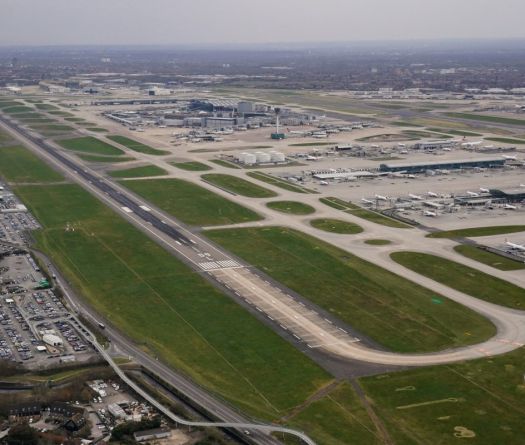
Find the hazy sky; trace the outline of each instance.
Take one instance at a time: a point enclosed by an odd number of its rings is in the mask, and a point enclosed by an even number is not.
[[[309,42],[404,39],[477,38],[525,38],[525,0],[119,0],[0,0],[0,45],[97,44],[153,44]]]

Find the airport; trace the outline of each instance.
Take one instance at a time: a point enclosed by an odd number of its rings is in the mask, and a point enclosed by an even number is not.
[[[261,89],[236,86],[235,75],[212,74],[176,77],[103,71],[2,89],[0,97],[0,232],[2,277],[0,351],[11,362],[33,372],[45,368],[67,373],[73,364],[87,377],[93,359],[120,389],[110,390],[103,379],[85,378],[90,391],[110,395],[83,401],[100,431],[95,440],[112,438],[112,429],[132,423],[137,410],[147,411],[146,419],[161,413],[162,426],[136,430],[133,440],[162,441],[185,431],[180,425],[196,428],[183,439],[197,443],[211,430],[217,443],[279,445],[290,434],[297,443],[346,445],[358,430],[361,444],[376,443],[376,423],[391,417],[394,433],[416,418],[411,406],[425,406],[429,415],[415,429],[425,443],[448,442],[458,425],[467,425],[489,444],[492,430],[508,411],[480,385],[518,405],[523,377],[525,257],[525,158],[521,90],[438,91],[381,87],[371,90]],[[463,411],[474,412],[487,397],[501,409],[493,418],[469,419]],[[243,82],[287,82],[278,63],[265,75],[240,77]],[[449,399],[469,395],[448,426]],[[513,417],[509,443],[517,444],[520,419]],[[440,378],[452,382],[439,387],[444,396],[433,397],[432,387]],[[437,431],[435,418],[444,418],[447,433]],[[106,67],[113,60],[104,54],[99,63]],[[435,76],[455,75],[429,68]],[[346,417],[354,412],[359,422]]]

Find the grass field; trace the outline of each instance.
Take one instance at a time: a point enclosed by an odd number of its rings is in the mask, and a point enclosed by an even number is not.
[[[310,221],[310,224],[314,227],[323,231],[341,234],[357,234],[363,232],[363,228],[358,225],[353,223],[340,220],[323,218],[324,219],[315,219]]]
[[[9,114],[14,114],[15,116],[12,116],[16,118],[16,113],[17,114],[22,113],[35,112],[34,108],[23,105],[17,105],[13,106],[7,107],[2,108],[2,111]]]
[[[122,150],[94,137],[88,136],[69,139],[64,139],[55,141],[61,146],[69,150],[99,155],[121,155],[125,153]]]
[[[187,224],[195,226],[206,226],[231,224],[254,221],[258,221],[262,218],[254,212],[193,183],[178,179],[159,179],[155,180],[124,181],[123,185],[181,221]]]
[[[68,117],[64,118],[65,121],[77,123],[81,122],[85,122],[85,119],[76,117]]]
[[[124,162],[133,161],[135,158],[123,156],[102,156],[78,153],[77,156],[86,161],[100,163],[120,163]]]
[[[429,131],[445,133],[462,136],[482,136],[482,134],[474,132],[458,130],[450,129],[431,128],[427,128]]]
[[[525,144],[525,139],[508,138],[500,137],[487,137],[486,140],[503,143],[510,144]]]
[[[42,183],[49,182],[55,182],[65,180],[62,176],[30,152],[21,146],[0,147],[0,167],[2,175],[7,181],[19,183],[28,182]]]
[[[212,184],[236,194],[248,197],[257,198],[268,198],[277,196],[277,193],[246,180],[234,176],[223,174],[215,174],[211,173],[209,174],[205,174],[201,176],[202,179]]]
[[[525,367],[525,352],[522,348],[506,355],[446,366],[423,368],[359,379],[376,411],[387,427],[396,445],[455,445],[468,443],[475,445],[523,445],[523,419],[525,415],[525,387],[523,379],[523,371]]]
[[[461,244],[454,247],[455,251],[469,258],[495,268],[506,271],[511,270],[521,270],[525,269],[525,264],[507,258],[502,256],[480,248],[478,247]]]
[[[44,114],[34,111],[28,111],[30,112],[25,112],[19,113],[15,116],[17,120],[38,119],[43,119],[45,118],[51,120],[44,115]]]
[[[383,239],[369,239],[364,241],[365,243],[366,244],[376,246],[380,246],[389,245],[393,243],[389,240]]]
[[[427,131],[415,130],[403,130],[402,133],[412,137],[419,138],[435,138],[442,139],[453,138],[450,135]]]
[[[146,154],[152,155],[156,155],[160,156],[169,154],[171,152],[164,150],[159,150],[124,136],[116,135],[112,136],[108,136],[108,140],[109,139],[122,145],[134,151]]]
[[[216,230],[206,231],[207,236],[285,285],[389,349],[402,352],[435,351],[449,347],[476,343],[495,334],[495,327],[484,318],[463,306],[349,253],[300,232],[279,227]]]
[[[406,121],[395,121],[390,123],[393,124],[391,125],[402,127],[421,127],[421,125],[420,125]]]
[[[137,178],[155,176],[161,176],[169,174],[167,171],[161,168],[154,165],[145,165],[147,166],[142,166],[119,170],[114,170],[109,172],[109,176],[116,178]]]
[[[266,418],[275,418],[300,403],[317,388],[330,380],[329,376],[306,357],[230,299],[219,292],[205,280],[76,185],[60,185],[44,187],[19,187],[15,190],[43,225],[43,231],[35,233],[38,247],[51,256],[75,288],[101,313],[115,325],[145,348],[187,374],[200,384],[254,415]],[[63,230],[67,226],[74,227],[74,231]]]
[[[525,309],[525,289],[467,266],[441,257],[423,253],[403,251],[392,253],[391,258],[400,264],[418,273],[459,291],[496,304],[518,309]]]
[[[266,204],[268,208],[278,211],[282,213],[297,215],[307,215],[311,214],[315,212],[315,208],[307,204],[295,201],[273,201]]]
[[[211,160],[211,162],[221,166],[233,169],[240,169],[241,167],[231,162],[223,160]]]
[[[108,130],[104,128],[98,127],[87,127],[86,130],[98,133],[101,133],[108,132]]]
[[[329,197],[327,198],[321,198],[320,201],[324,204],[363,219],[382,225],[395,228],[410,228],[412,227],[401,222],[378,213],[339,199],[337,198]]]
[[[463,238],[472,237],[489,236],[505,234],[525,231],[525,225],[510,225],[508,226],[498,226],[478,227],[445,231],[435,232],[426,236],[430,238]]]
[[[0,130],[0,146],[9,145],[13,145],[16,143],[13,137],[9,134],[5,132]]]
[[[317,400],[293,417],[287,422],[290,426],[294,426],[303,431],[307,431],[318,444],[329,445],[382,445],[383,441],[378,438],[375,427],[352,387],[347,383],[342,383],[322,399]]]
[[[498,123],[512,125],[525,126],[525,120],[521,119],[517,119],[497,116],[484,115],[480,114],[464,113],[460,113],[450,112],[445,114],[446,116],[470,120],[487,122],[494,123]]]
[[[0,99],[0,110],[4,110],[6,108],[18,106],[21,106],[25,105],[21,102],[12,100],[6,100],[2,99],[1,101]]]
[[[181,169],[188,171],[207,171],[212,170],[212,167],[201,162],[196,161],[192,161],[188,162],[175,162],[171,164]]]
[[[246,174],[250,177],[264,182],[286,190],[298,193],[318,193],[312,190],[309,190],[299,185],[296,185],[280,178],[273,176],[267,174],[262,172],[249,172]]]
[[[37,132],[44,135],[51,136],[55,136],[61,134],[73,132],[74,128],[67,125],[59,124],[53,124],[49,123],[47,124],[32,124],[31,127]]]
[[[71,113],[59,110],[49,110],[48,113],[51,114],[58,116],[65,117],[75,117],[75,115]]]
[[[54,105],[43,103],[36,103],[35,106],[37,109],[46,111],[53,110],[59,110],[59,108]]]

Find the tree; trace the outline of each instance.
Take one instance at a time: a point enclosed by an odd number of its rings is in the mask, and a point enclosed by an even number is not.
[[[38,445],[38,433],[26,423],[22,423],[14,426],[10,429],[7,438],[7,445]]]

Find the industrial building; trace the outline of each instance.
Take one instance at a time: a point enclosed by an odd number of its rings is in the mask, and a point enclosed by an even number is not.
[[[417,173],[423,173],[429,170],[454,170],[472,168],[502,168],[505,164],[505,159],[499,158],[478,158],[480,159],[456,160],[412,163],[395,163],[381,164],[379,168],[380,172],[396,172]]]
[[[63,346],[63,342],[61,338],[53,334],[44,334],[42,338],[43,342],[53,347],[61,347]]]
[[[286,158],[284,154],[280,152],[275,151],[265,152],[257,151],[259,152],[251,153],[244,152],[235,156],[235,159],[240,163],[246,165],[265,164],[276,163],[282,163],[286,162]]]
[[[155,429],[148,430],[136,432],[135,431],[134,436],[135,441],[140,442],[169,438],[171,436],[171,432],[169,428],[157,428]]]

